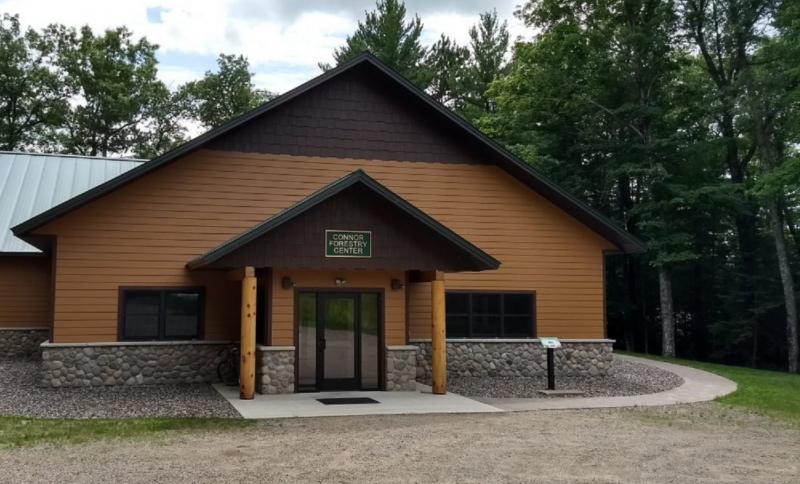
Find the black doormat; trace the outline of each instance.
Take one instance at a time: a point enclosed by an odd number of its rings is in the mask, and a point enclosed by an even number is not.
[[[342,398],[323,398],[316,400],[326,405],[332,405],[355,404],[378,404],[381,403],[371,398],[363,397],[344,397]]]

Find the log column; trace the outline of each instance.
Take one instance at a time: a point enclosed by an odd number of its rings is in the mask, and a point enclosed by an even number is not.
[[[240,399],[248,400],[254,398],[255,384],[256,317],[257,281],[253,267],[246,267],[243,272],[242,283],[241,324],[241,334],[240,341],[241,345],[240,384]]]
[[[442,395],[446,393],[446,341],[445,318],[445,282],[442,273],[438,272],[431,282],[432,322],[431,341],[432,387],[432,393]]]

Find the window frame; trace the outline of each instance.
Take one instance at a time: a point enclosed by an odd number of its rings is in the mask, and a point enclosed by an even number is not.
[[[445,299],[448,294],[468,295],[468,313],[449,313],[445,304],[445,329],[447,326],[447,320],[449,316],[459,316],[468,318],[467,324],[468,336],[451,336],[446,333],[446,339],[468,340],[495,339],[528,339],[532,340],[537,338],[537,299],[535,290],[445,290]],[[478,314],[484,316],[500,316],[500,336],[475,336],[473,328],[475,312],[473,306],[473,295],[500,296],[500,310],[499,314]],[[527,316],[527,315],[516,313],[505,314],[505,295],[521,295],[531,295],[531,320],[530,335],[525,337],[505,335],[505,320],[506,316],[512,317]]]
[[[205,340],[205,312],[206,295],[204,286],[167,286],[163,287],[143,286],[120,286],[118,297],[118,327],[117,342],[149,342],[192,341]],[[133,292],[147,292],[159,294],[158,331],[158,337],[154,339],[150,338],[126,338],[125,333],[125,325],[126,315],[125,311],[126,295]],[[196,337],[167,338],[165,335],[166,331],[166,296],[170,293],[196,293],[198,297],[198,329]]]

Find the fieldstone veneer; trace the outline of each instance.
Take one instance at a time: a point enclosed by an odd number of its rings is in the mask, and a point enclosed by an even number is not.
[[[46,342],[42,344],[42,385],[49,387],[65,387],[194,383],[208,383],[218,381],[217,367],[221,360],[220,351],[227,346],[227,342],[188,341],[184,342],[109,343],[75,344],[54,344]]]
[[[256,388],[259,393],[271,395],[278,394],[291,394],[295,392],[295,346],[268,346],[258,345],[256,352]]]
[[[23,358],[37,356],[41,350],[40,346],[48,337],[48,330],[44,329],[10,329],[0,328],[0,358]]]
[[[448,340],[446,344],[447,348],[447,373],[463,376],[529,376],[546,375],[547,367],[545,350],[537,340]],[[571,376],[607,376],[613,374],[612,340],[561,340],[562,348],[555,350],[556,374]],[[429,340],[417,340],[410,342],[420,348],[417,354],[417,378],[431,378],[431,345]]]
[[[402,346],[387,346],[386,350],[386,391],[412,391],[416,390],[416,380],[418,356],[417,358],[418,347],[413,345],[406,345]]]

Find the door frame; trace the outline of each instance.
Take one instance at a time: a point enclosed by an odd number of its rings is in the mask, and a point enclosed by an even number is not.
[[[385,385],[385,288],[377,288],[309,287],[295,287],[293,307],[294,312],[293,321],[294,328],[295,362],[294,368],[296,392],[314,392],[331,391],[320,388],[321,384],[318,380],[313,390],[301,390],[299,384],[300,349],[299,334],[299,293],[314,293],[318,295],[326,293],[334,294],[339,293],[358,295],[362,293],[371,293],[378,294],[379,300],[378,345],[378,390],[365,390],[355,389],[359,391],[385,391]],[[360,380],[361,353],[360,342],[360,313],[356,318],[359,330],[356,336],[356,345],[355,352],[357,356],[356,368]],[[319,318],[320,312],[319,298],[317,298],[317,329],[323,324]],[[360,309],[360,296],[357,301],[357,309]],[[319,370],[321,362],[317,359],[316,364]],[[317,379],[320,373],[317,369]]]

